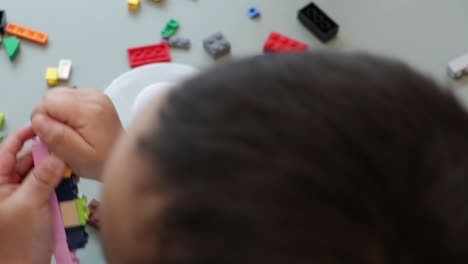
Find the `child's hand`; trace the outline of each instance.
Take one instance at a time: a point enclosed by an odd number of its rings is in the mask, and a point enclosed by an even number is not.
[[[55,88],[45,94],[42,100],[33,112],[31,117],[32,125],[34,131],[48,147],[49,150],[64,160],[79,175],[99,180],[103,166],[112,148],[123,128],[113,104],[109,98],[104,94],[96,90],[79,90],[63,88]]]
[[[53,238],[51,209],[48,203],[48,198],[62,178],[66,167],[64,163],[52,154],[33,170],[33,162],[31,152],[18,156],[24,142],[34,136],[33,129],[29,126],[19,129],[13,133],[0,145],[0,258],[2,263],[49,263],[53,249]]]

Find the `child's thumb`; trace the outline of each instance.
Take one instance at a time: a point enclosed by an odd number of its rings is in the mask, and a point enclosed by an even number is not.
[[[17,198],[23,198],[28,197],[30,201],[38,206],[44,204],[55,189],[63,177],[64,173],[66,169],[66,164],[55,155],[51,154],[36,166],[26,177],[16,193],[19,197]]]

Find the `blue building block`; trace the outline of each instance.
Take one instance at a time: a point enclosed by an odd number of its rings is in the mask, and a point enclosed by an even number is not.
[[[70,251],[74,251],[74,250],[83,248],[87,245],[89,235],[88,234],[85,230],[85,226],[77,226],[79,227],[66,228],[65,230],[67,238],[67,243]]]
[[[319,39],[323,42],[327,41],[334,37],[338,32],[339,26],[323,11],[319,7],[313,3],[311,3],[305,7],[298,12],[298,20],[310,31]]]
[[[258,8],[254,6],[250,7],[249,7],[247,11],[247,15],[251,18],[253,19],[256,18],[260,17],[260,12]]]
[[[218,32],[206,38],[203,42],[204,49],[205,49],[207,53],[211,55],[214,59],[217,59],[225,55],[229,54],[231,49],[231,45],[228,40],[224,37],[222,33]]]

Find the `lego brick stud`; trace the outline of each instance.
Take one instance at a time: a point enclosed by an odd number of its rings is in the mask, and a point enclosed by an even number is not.
[[[337,23],[334,21],[323,11],[316,5],[313,3],[311,3],[305,7],[298,12],[298,18],[301,23],[320,40],[323,42],[325,42],[331,39],[337,35],[339,27]]]
[[[230,53],[231,48],[231,44],[230,43],[224,36],[221,32],[219,32],[207,37],[203,42],[203,44],[205,51],[215,59],[217,59]]]

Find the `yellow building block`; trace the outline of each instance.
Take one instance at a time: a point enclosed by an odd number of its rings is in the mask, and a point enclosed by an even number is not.
[[[62,216],[63,222],[65,228],[77,226],[80,226],[80,223],[75,200],[71,200],[71,201],[60,202],[60,208]]]
[[[129,9],[132,10],[136,10],[138,9],[140,4],[140,0],[127,0],[128,6]]]
[[[46,80],[48,85],[50,86],[54,86],[58,84],[58,68],[48,67],[46,73]]]

